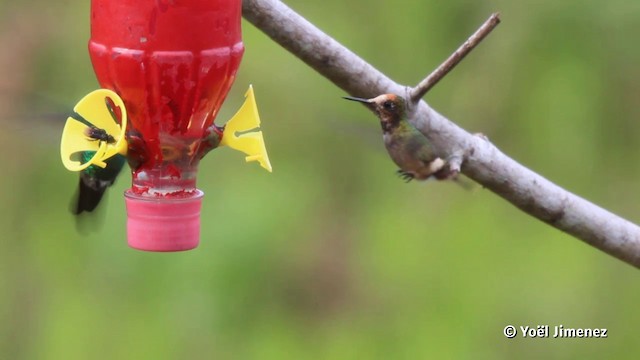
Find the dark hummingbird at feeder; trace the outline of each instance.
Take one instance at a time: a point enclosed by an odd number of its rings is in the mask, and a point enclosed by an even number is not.
[[[115,180],[127,161],[128,144],[126,140],[125,133],[127,127],[126,114],[123,102],[114,91],[101,89],[88,94],[76,105],[66,121],[61,141],[61,159],[66,168],[79,174],[79,181],[77,194],[71,205],[71,212],[76,215],[95,210],[108,187],[114,184]],[[133,140],[138,138],[132,135]],[[137,143],[132,141],[133,146]]]
[[[414,179],[419,180],[426,180],[433,176],[440,180],[449,178],[450,174],[446,170],[446,162],[437,156],[429,140],[408,120],[406,99],[394,94],[385,94],[369,99],[350,97],[343,97],[346,99],[363,103],[377,114],[382,128],[384,144],[391,158],[399,168],[398,175],[408,182]]]
[[[76,204],[71,209],[74,215],[78,215],[84,212],[92,212],[99,204],[107,188],[114,184],[115,180],[121,171],[126,162],[126,158],[119,154],[116,155],[106,160],[106,167],[102,168],[95,165],[91,165],[80,172],[80,177]],[[82,161],[88,161],[94,156],[95,152],[86,151],[81,154]]]
[[[80,171],[77,201],[72,206],[71,210],[73,214],[78,215],[84,212],[91,212],[96,209],[108,187],[114,184],[115,180],[121,171],[126,161],[126,157],[120,154],[117,154],[105,160],[106,166],[103,168],[96,165],[91,165]],[[103,129],[92,126],[86,128],[84,132],[88,139],[95,141],[103,141],[109,144],[115,144],[115,139]],[[96,151],[82,151],[80,154],[81,162],[85,163],[90,161],[95,155]]]

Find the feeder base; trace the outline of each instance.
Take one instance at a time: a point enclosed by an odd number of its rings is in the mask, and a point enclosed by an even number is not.
[[[138,250],[158,252],[171,252],[189,250],[198,246],[200,237],[200,218],[202,198],[204,193],[197,189],[193,196],[185,198],[150,198],[137,195],[129,190],[124,192],[127,211],[127,237],[129,246]]]

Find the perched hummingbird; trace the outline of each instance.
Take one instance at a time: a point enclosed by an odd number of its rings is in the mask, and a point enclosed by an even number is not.
[[[398,175],[408,182],[414,179],[419,180],[425,180],[433,176],[438,179],[448,179],[451,175],[445,170],[445,161],[436,155],[432,146],[425,136],[409,122],[407,115],[407,104],[405,99],[395,94],[384,94],[370,99],[366,99],[354,97],[343,97],[346,99],[363,103],[375,112],[379,118],[383,133],[384,144],[392,160],[399,166]]]
[[[78,215],[84,212],[92,212],[97,206],[101,200],[106,189],[114,183],[116,178],[122,169],[126,161],[126,156],[117,154],[105,161],[106,167],[104,168],[94,165],[89,166],[80,172],[79,188],[78,192],[76,205],[71,209],[74,214]],[[90,127],[84,132],[86,136],[97,141],[105,141],[111,143],[115,140],[102,129]],[[95,153],[94,151],[83,151],[80,155],[82,164],[91,160]]]

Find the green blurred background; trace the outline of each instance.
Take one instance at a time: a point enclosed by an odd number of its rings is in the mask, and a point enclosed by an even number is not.
[[[242,22],[246,51],[238,77],[217,120],[223,123],[241,105],[247,84],[254,84],[274,172],[270,175],[254,164],[245,165],[241,154],[223,148],[203,159],[198,186],[205,191],[201,246],[192,252],[162,254],[134,251],[126,246],[123,192],[131,183],[124,173],[107,196],[90,235],[79,233],[67,207],[77,184],[77,175],[64,170],[57,151],[65,112],[97,85],[88,56],[89,1],[1,1],[0,6],[0,145],[2,168],[0,199],[0,359],[404,359],[447,358],[500,359],[637,358],[640,291],[637,270],[526,215],[480,186],[469,192],[451,183],[402,183],[386,155],[375,118],[362,107],[339,99],[346,94],[274,43],[248,22]],[[459,67],[427,95],[428,103],[469,131],[485,133],[503,151],[554,182],[634,222],[640,222],[637,181],[640,176],[640,46],[640,1],[531,0],[315,1],[290,0],[294,9],[395,80],[409,85],[417,83],[474,31],[493,11],[500,11],[504,22]],[[608,339],[506,339],[501,332],[507,324],[609,328]]]

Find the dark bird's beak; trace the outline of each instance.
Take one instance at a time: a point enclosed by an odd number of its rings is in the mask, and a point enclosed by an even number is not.
[[[342,98],[344,99],[359,102],[364,103],[370,105],[371,105],[371,103],[369,99],[360,98],[356,97],[346,96]]]

